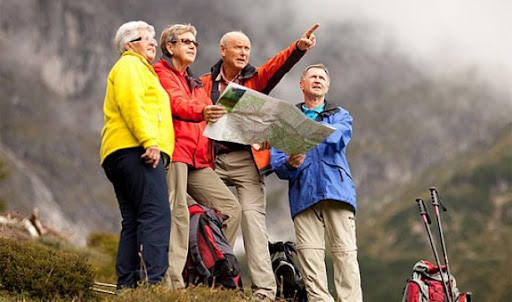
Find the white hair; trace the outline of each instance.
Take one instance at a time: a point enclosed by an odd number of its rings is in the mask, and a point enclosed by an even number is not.
[[[226,46],[228,42],[232,37],[239,36],[237,37],[242,36],[246,38],[246,39],[250,41],[250,40],[247,35],[240,30],[236,31],[231,31],[226,33],[221,37],[220,42],[219,44],[222,45]]]
[[[114,42],[115,47],[119,54],[126,52],[125,44],[129,41],[137,38],[138,34],[138,30],[145,30],[149,31],[153,38],[155,34],[154,27],[143,21],[129,21],[120,26],[115,35]]]

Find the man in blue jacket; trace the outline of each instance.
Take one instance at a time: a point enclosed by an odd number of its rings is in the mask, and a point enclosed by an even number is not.
[[[338,296],[337,301],[346,302],[363,302],[357,251],[355,225],[356,197],[355,188],[346,157],[346,149],[352,135],[352,118],[346,110],[324,100],[329,88],[330,80],[327,68],[321,64],[309,65],[304,71],[299,82],[305,101],[297,106],[307,117],[337,129],[321,143],[306,154],[294,154],[288,155],[272,147],[271,164],[279,178],[289,180],[289,203],[294,225],[299,262],[302,267],[306,289],[308,294],[308,301],[335,301],[329,292],[325,263],[325,233],[329,240],[333,258],[335,288]]]

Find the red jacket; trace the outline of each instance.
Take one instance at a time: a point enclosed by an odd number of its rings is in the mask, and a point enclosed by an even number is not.
[[[170,99],[171,110],[175,132],[175,147],[171,162],[180,162],[185,163],[196,168],[214,167],[213,156],[213,145],[211,140],[202,134],[207,124],[203,116],[203,108],[208,105],[212,105],[212,102],[200,80],[194,77],[188,67],[186,80],[173,66],[169,58],[162,56],[153,66],[155,71],[159,77],[160,82],[169,95]]]
[[[272,58],[267,60],[264,64],[257,68],[249,64],[241,70],[241,78],[242,85],[257,91],[267,94],[273,89],[287,72],[301,59],[305,52],[300,50],[296,47],[297,40],[288,47],[277,54]],[[223,62],[221,58],[216,64],[211,67],[211,73],[202,76],[200,80],[205,84],[204,88],[215,104],[220,95],[219,88],[219,81],[214,80],[218,77]],[[254,160],[260,174],[268,174],[272,172],[270,165],[270,149],[259,151],[252,149]]]

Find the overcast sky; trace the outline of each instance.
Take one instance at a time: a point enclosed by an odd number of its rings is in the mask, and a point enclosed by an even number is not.
[[[445,69],[453,70],[475,65],[482,67],[489,77],[493,78],[497,81],[510,83],[512,71],[512,0],[350,0],[299,0],[298,19],[309,23],[319,20],[333,19],[337,20],[348,19],[367,19],[376,23],[381,31],[395,41],[397,47],[412,57],[424,62],[428,67],[433,67],[435,72],[441,72]]]

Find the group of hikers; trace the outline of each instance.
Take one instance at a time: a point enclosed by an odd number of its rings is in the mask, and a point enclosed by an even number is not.
[[[335,128],[334,132],[306,154],[287,154],[273,147],[266,141],[251,145],[212,140],[202,134],[208,123],[215,123],[228,112],[215,102],[229,83],[233,82],[266,94],[270,93],[282,78],[316,43],[315,31],[319,25],[315,24],[298,39],[258,68],[250,64],[251,41],[242,31],[233,31],[223,34],[219,44],[220,58],[211,68],[210,73],[199,77],[193,74],[190,67],[195,60],[199,45],[196,28],[189,24],[167,25],[156,42],[154,27],[143,21],[131,21],[119,26],[114,41],[120,58],[109,72],[104,103],[104,126],[101,133],[100,159],[107,178],[112,182],[122,217],[122,225],[116,261],[117,289],[135,287],[140,279],[155,284],[163,284],[173,289],[182,289],[186,286],[182,274],[187,260],[190,220],[188,206],[193,203],[200,203],[221,213],[223,220],[222,230],[230,245],[234,247],[239,227],[242,234],[252,292],[252,301],[275,301],[277,288],[268,247],[265,176],[274,171],[279,178],[288,180],[290,212],[293,220],[297,253],[309,301],[335,301],[328,288],[325,263],[326,235],[332,252],[337,302],[363,302],[357,251],[355,225],[356,199],[355,188],[345,153],[352,134],[352,116],[344,109],[325,98],[331,84],[328,69],[322,64],[313,64],[305,68],[299,80],[299,86],[303,93],[303,101],[296,105],[308,118]],[[152,65],[159,46],[162,56]],[[140,257],[145,262],[144,272],[140,270]],[[236,195],[227,186],[234,186]]]

